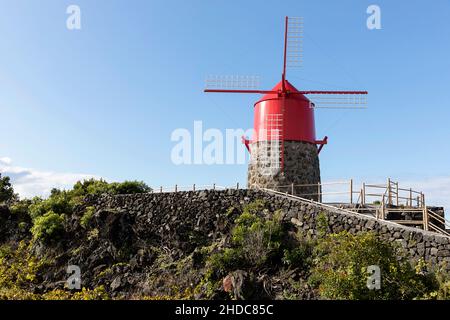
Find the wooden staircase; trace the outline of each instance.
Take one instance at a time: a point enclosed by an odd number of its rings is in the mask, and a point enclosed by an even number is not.
[[[301,198],[309,198],[314,195],[320,201],[318,202],[328,206],[360,214],[371,216],[377,219],[389,221],[402,225],[419,228],[428,231],[436,232],[450,237],[450,221],[446,219],[442,208],[427,206],[425,202],[425,196],[422,192],[416,191],[411,188],[401,188],[398,182],[387,179],[387,184],[369,184],[363,183],[360,191],[355,190],[353,184],[353,180],[346,182],[333,182],[313,184],[296,185],[292,184],[283,186],[277,185],[264,190],[288,196],[295,196]],[[331,185],[342,185],[346,191],[341,192],[331,191],[330,192],[324,191],[324,188]],[[324,202],[323,197],[332,195],[333,196],[339,195],[348,201],[343,201]],[[310,193],[311,187],[316,187],[316,193]],[[306,193],[297,193],[304,188]],[[354,201],[356,194],[359,197]]]

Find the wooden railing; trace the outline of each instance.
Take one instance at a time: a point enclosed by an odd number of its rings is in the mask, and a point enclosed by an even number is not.
[[[386,184],[371,184],[363,183],[360,193],[360,197],[357,201],[363,205],[374,203],[373,198],[376,198],[378,201],[386,203],[388,205],[402,206],[415,207],[423,207],[425,202],[424,194],[411,188],[400,188],[398,182],[395,182],[390,179],[388,179]],[[367,200],[368,198],[372,200],[372,202]]]
[[[165,186],[153,187],[152,189],[152,193],[161,193],[180,192],[191,191],[212,190],[219,190],[236,189],[240,189],[240,185],[238,182],[236,185],[227,187],[214,184],[210,185],[199,185],[195,184],[189,185],[180,185],[176,184],[172,186]]]
[[[324,204],[331,204],[336,207],[345,208],[354,212],[371,215],[380,220],[387,220],[404,225],[415,226],[431,231],[438,232],[445,235],[450,236],[446,229],[450,229],[450,221],[429,209],[426,204],[424,192],[402,187],[397,183],[388,178],[386,184],[374,184],[362,183],[360,190],[354,188],[354,181],[351,179],[347,181],[329,182],[313,184],[295,184],[266,186],[263,188],[287,195],[292,195],[308,199],[312,199]],[[415,217],[410,219],[397,219],[389,218],[388,216],[404,215],[405,214]],[[330,186],[341,186],[340,190],[328,190]],[[329,200],[334,198],[334,202]]]

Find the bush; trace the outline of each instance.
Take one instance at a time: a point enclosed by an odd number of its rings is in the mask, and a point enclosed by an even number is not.
[[[57,289],[43,294],[38,299],[47,300],[108,300],[110,299],[108,294],[103,286],[100,286],[92,290],[84,288],[80,291],[76,292],[72,292],[64,290]]]
[[[316,220],[317,230],[318,237],[321,238],[325,236],[327,234],[329,227],[328,219],[325,213],[324,212],[320,212],[317,216]]]
[[[133,181],[124,181],[126,182],[118,183],[111,183],[109,189],[111,194],[130,194],[145,193],[150,192],[153,190],[143,182]]]
[[[209,256],[206,264],[208,269],[207,277],[211,279],[218,279],[225,276],[229,271],[244,267],[243,262],[243,253],[241,249],[235,248],[226,248],[222,251]]]
[[[72,214],[74,205],[73,200],[67,192],[53,189],[51,194],[49,198],[45,200],[38,197],[32,198],[32,203],[29,208],[29,212],[32,219],[34,220],[37,218],[42,216],[50,211],[55,213],[68,215]]]
[[[229,272],[238,269],[248,268],[253,269],[257,269],[262,267],[267,264],[274,258],[280,254],[281,242],[284,235],[281,220],[280,212],[276,212],[272,217],[266,219],[259,216],[264,209],[265,205],[262,201],[256,201],[244,207],[242,214],[236,218],[235,225],[232,230],[231,246],[220,251],[209,255],[206,262],[207,271],[206,276],[207,282],[215,281],[223,277]]]
[[[10,208],[11,213],[18,216],[24,216],[28,215],[29,211],[29,208],[32,203],[32,201],[27,199],[23,200],[21,200],[12,205]]]
[[[11,290],[23,288],[24,289],[28,288],[31,284],[36,283],[37,279],[36,279],[38,271],[44,267],[46,262],[38,259],[30,253],[29,246],[26,242],[21,241],[16,249],[9,246],[4,246],[0,247],[0,291],[4,289],[11,289]]]
[[[92,290],[83,288],[81,291],[74,292],[56,289],[42,294],[37,294],[32,292],[31,288],[37,284],[42,280],[39,275],[50,265],[47,261],[40,259],[33,255],[29,245],[25,241],[21,241],[16,249],[10,246],[4,246],[0,247],[0,300],[102,300],[110,298],[102,285]]]
[[[100,179],[101,180],[93,179],[87,179],[89,180],[78,181],[74,186],[72,192],[73,195],[82,197],[88,195],[99,195],[105,193],[107,193],[109,184],[104,180]]]
[[[89,179],[89,180],[80,181],[75,184],[71,193],[74,196],[79,197],[83,197],[87,195],[95,195],[108,194],[112,195],[123,194],[130,194],[143,193],[152,191],[152,189],[143,182],[133,181],[127,181],[120,183],[117,182],[109,183],[104,180]]]
[[[447,262],[442,263],[439,265],[432,268],[422,259],[420,259],[416,267],[416,273],[422,273],[426,270],[431,270],[430,274],[432,277],[433,284],[435,284],[434,289],[423,296],[423,300],[424,299],[450,300],[450,274],[447,270]]]
[[[91,206],[89,207],[87,207],[85,212],[83,216],[82,216],[80,220],[80,224],[85,230],[88,226],[88,225],[92,218],[95,212],[95,208]]]
[[[306,242],[302,242],[295,247],[291,249],[284,249],[283,254],[283,258],[282,260],[284,264],[290,267],[297,268],[304,270],[311,266],[312,258],[312,247],[310,243]]]
[[[81,204],[85,196],[92,195],[110,194],[113,195],[121,193],[139,193],[152,191],[144,182],[126,181],[122,183],[108,183],[103,180],[90,179],[88,180],[80,181],[75,184],[72,190],[63,190],[53,189],[48,199],[43,200],[42,198],[36,197],[31,200],[18,204],[14,210],[19,211],[27,210],[34,223],[32,230],[35,239],[40,239],[45,240],[58,235],[63,229],[62,221],[64,216],[70,216],[75,212],[77,205]],[[79,222],[83,228],[86,228],[93,214],[93,208],[88,208]]]
[[[375,234],[371,232],[353,235],[345,231],[338,234],[331,234],[320,240],[315,249],[316,258],[310,279],[310,283],[319,289],[319,293],[323,298],[334,299],[410,299],[421,297],[433,288],[427,276],[416,273],[410,262],[399,252],[398,248],[392,246],[389,242],[378,239]],[[371,290],[367,288],[368,273],[367,268],[372,265],[380,266],[381,273],[381,290]]]
[[[1,172],[0,175],[0,203],[4,202],[8,202],[14,199],[15,197],[14,191],[12,186],[10,182],[10,178],[8,176],[2,177]]]
[[[52,211],[50,211],[42,216],[37,217],[34,221],[34,226],[30,229],[34,240],[40,240],[44,242],[50,242],[59,238],[62,234],[64,230],[64,225],[63,227],[64,219],[64,215],[60,215]]]
[[[280,212],[275,212],[271,219],[263,219],[255,213],[255,210],[261,209],[262,204],[256,203],[244,208],[243,212],[235,221],[236,224],[232,231],[232,244],[242,252],[243,259],[250,266],[258,267],[264,264],[269,259],[271,255],[278,253],[283,235]]]

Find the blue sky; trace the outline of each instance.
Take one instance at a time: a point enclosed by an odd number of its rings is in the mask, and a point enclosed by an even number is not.
[[[206,75],[261,75],[263,88],[270,88],[280,80],[284,16],[303,16],[305,23],[305,60],[303,69],[289,70],[287,77],[298,89],[369,90],[369,108],[365,110],[316,110],[317,137],[329,136],[329,143],[321,153],[322,179],[326,181],[354,178],[360,181],[383,181],[387,176],[432,193],[428,196],[438,202],[450,205],[450,151],[448,147],[450,108],[450,0],[422,1],[366,1],[362,0],[326,1],[270,1],[210,1],[40,0],[0,0],[0,156],[3,168],[9,168],[21,193],[28,195],[39,192],[51,185],[64,185],[84,175],[94,175],[113,180],[143,180],[150,185],[231,184],[246,182],[247,165],[173,165],[170,155],[175,143],[170,140],[171,133],[178,128],[193,129],[194,120],[202,120],[204,128],[251,128],[253,121],[252,105],[259,95],[207,95],[202,92]],[[71,31],[66,28],[66,7],[76,3],[81,9],[82,30]],[[370,30],[366,27],[367,7],[372,4],[380,5],[382,30]],[[37,184],[21,185],[20,176],[34,175]]]

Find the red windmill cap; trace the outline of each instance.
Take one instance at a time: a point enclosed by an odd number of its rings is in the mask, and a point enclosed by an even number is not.
[[[310,102],[309,101],[304,95],[299,93],[299,89],[298,91],[288,80],[284,80],[285,82],[285,90],[287,93],[292,92],[296,92],[296,94],[294,95],[289,96],[290,99],[296,99]],[[266,100],[279,99],[280,95],[276,93],[268,93],[255,103],[255,105],[261,102]],[[276,91],[280,93],[284,92],[283,91],[282,81],[280,81],[276,86],[271,89],[271,91]]]

